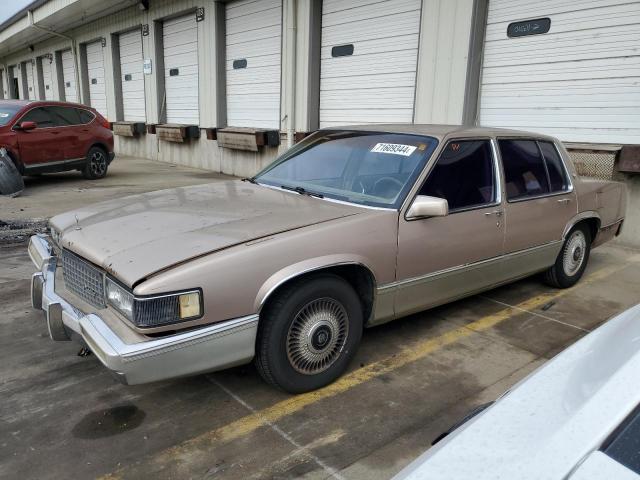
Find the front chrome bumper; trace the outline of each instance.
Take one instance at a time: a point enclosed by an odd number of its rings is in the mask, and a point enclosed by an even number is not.
[[[43,310],[50,336],[53,340],[68,340],[75,334],[79,335],[97,357],[123,384],[138,384],[218,370],[249,362],[254,356],[258,322],[258,316],[254,315],[230,320],[172,335],[132,344],[125,343],[96,313],[85,314],[55,293],[55,276],[58,259],[46,235],[33,235],[30,240],[28,250],[30,258],[39,271],[33,274],[31,286],[31,300],[34,308]]]

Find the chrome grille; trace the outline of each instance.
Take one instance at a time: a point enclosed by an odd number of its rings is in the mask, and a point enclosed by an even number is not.
[[[104,282],[104,275],[102,271],[80,257],[66,250],[62,251],[62,259],[63,277],[67,288],[95,307],[105,307]]]

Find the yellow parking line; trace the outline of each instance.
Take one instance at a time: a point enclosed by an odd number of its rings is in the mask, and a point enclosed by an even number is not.
[[[426,339],[402,350],[395,355],[358,369],[345,375],[333,383],[319,390],[291,397],[211,431],[202,434],[175,446],[162,451],[153,456],[163,463],[168,460],[186,461],[193,449],[205,450],[217,443],[225,443],[242,437],[262,427],[275,422],[321,400],[335,396],[365,382],[416,361],[446,346],[479,332],[489,329],[519,313],[523,310],[533,310],[541,307],[550,301],[572,292],[584,286],[607,277],[640,260],[640,255],[634,255],[623,265],[605,267],[587,276],[575,287],[563,290],[554,290],[526,300],[513,307],[509,307],[433,338]],[[119,478],[118,471],[101,478],[106,479]],[[123,467],[120,471],[127,469]]]

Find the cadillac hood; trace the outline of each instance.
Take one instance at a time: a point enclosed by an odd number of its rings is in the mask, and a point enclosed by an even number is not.
[[[196,186],[171,189],[132,196],[93,205],[53,217],[50,222],[52,228],[60,233],[60,245],[100,266],[129,286],[154,273],[190,259],[264,237],[343,217],[362,213],[364,209],[239,181],[228,181]]]

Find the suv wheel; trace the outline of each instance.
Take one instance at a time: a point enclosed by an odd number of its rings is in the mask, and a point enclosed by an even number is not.
[[[83,175],[86,179],[98,179],[106,177],[108,166],[108,161],[106,152],[101,147],[92,147],[87,154],[85,167],[82,171]]]
[[[550,269],[545,272],[545,281],[550,285],[557,288],[567,288],[576,284],[582,276],[587,264],[590,255],[591,239],[590,230],[586,224],[579,224],[572,229],[568,234],[554,265]]]
[[[344,372],[358,347],[361,338],[363,326],[362,309],[358,296],[349,283],[334,274],[320,274],[284,287],[268,304],[261,315],[257,342],[255,363],[260,374],[269,383],[291,393],[301,393],[322,387],[334,381]]]

